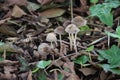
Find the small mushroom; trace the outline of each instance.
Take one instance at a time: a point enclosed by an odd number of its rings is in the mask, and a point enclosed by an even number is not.
[[[72,45],[74,45],[74,48],[77,53],[76,41],[77,33],[80,31],[78,27],[74,24],[70,24],[66,27],[65,31],[69,34],[70,46],[71,51],[72,49]]]
[[[84,19],[82,18],[84,17],[78,16],[77,16],[71,20],[71,23],[74,24],[79,27],[81,26],[85,26],[87,23],[88,22]]]
[[[53,48],[53,43],[54,41],[57,45],[57,41],[56,43],[57,39],[55,33],[51,32],[53,33],[48,33],[46,38],[46,42],[47,41],[51,43],[51,48]]]
[[[62,49],[62,40],[61,36],[64,32],[64,28],[61,26],[57,27],[54,31],[55,33],[59,35],[60,43],[60,49]]]
[[[46,59],[46,57],[50,51],[50,46],[46,43],[41,43],[38,47],[38,51],[42,57]]]

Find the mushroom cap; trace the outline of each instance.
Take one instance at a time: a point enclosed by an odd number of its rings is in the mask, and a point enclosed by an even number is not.
[[[38,52],[42,55],[47,55],[50,50],[50,46],[46,43],[41,43],[38,47]]]
[[[47,52],[45,50],[50,48],[50,46],[46,43],[41,43],[38,47],[38,52]]]
[[[80,31],[78,27],[74,24],[70,24],[66,27],[65,31],[68,33],[78,33]]]
[[[57,39],[55,33],[51,32],[53,33],[48,33],[46,39],[46,41],[52,42],[57,41]]]
[[[56,34],[60,34],[60,35],[64,33],[64,28],[61,26],[57,27],[54,31]]]
[[[76,16],[76,17],[72,19],[71,23],[76,25],[77,26],[85,26],[87,23],[88,22],[84,19],[82,19],[84,18],[80,16]]]

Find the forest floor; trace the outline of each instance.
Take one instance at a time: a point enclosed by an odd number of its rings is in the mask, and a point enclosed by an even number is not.
[[[120,42],[120,25],[119,27],[120,19],[120,0],[0,0],[0,41],[1,39],[0,46],[0,80],[120,80],[120,58],[119,60],[120,52],[119,44]]]

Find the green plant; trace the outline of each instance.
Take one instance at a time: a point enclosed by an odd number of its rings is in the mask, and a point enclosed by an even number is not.
[[[120,57],[119,59],[120,53],[120,48],[115,45],[113,45],[110,49],[106,50],[98,50],[99,54],[99,58],[98,59],[102,61],[103,60],[107,60],[107,63],[103,64],[99,64],[99,66],[101,66],[106,72],[109,71],[110,71],[116,74],[120,74],[120,68],[119,70],[120,64]]]
[[[74,63],[79,64],[82,66],[86,66],[90,64],[85,64],[89,61],[89,57],[85,55],[81,55],[83,56],[78,57],[73,60]]]
[[[106,31],[106,35],[107,34],[112,37],[117,38],[118,38],[118,47],[120,44],[120,27],[119,25],[116,29],[116,31],[117,32],[113,33]]]
[[[90,0],[90,3],[93,3],[94,5],[99,1],[97,0]]]
[[[91,55],[90,54],[90,50],[91,52],[94,48],[93,44],[92,46],[89,47],[84,51],[88,52],[90,61],[92,61]]]
[[[48,66],[51,62],[51,60],[46,61],[42,60],[37,63],[37,68],[32,71],[32,73],[36,73],[39,69],[43,69]]]
[[[118,8],[116,7],[120,6],[120,1],[118,0],[111,0],[107,1],[104,1],[106,2],[102,4],[98,4],[91,7],[90,8],[89,10],[91,14],[90,16],[93,16],[91,17],[96,16],[101,20],[99,21],[101,21],[108,26],[110,26],[110,28],[113,24],[113,14],[111,12],[112,8]]]

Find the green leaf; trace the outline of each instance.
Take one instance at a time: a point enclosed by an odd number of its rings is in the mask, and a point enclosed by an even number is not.
[[[113,15],[110,13],[101,13],[99,16],[99,17],[102,22],[110,27],[113,25]]]
[[[120,27],[119,25],[116,29],[116,34],[120,36]]]
[[[93,50],[94,49],[94,45],[93,45],[89,47],[85,50],[89,52]]]
[[[18,56],[18,59],[21,64],[20,71],[25,71],[29,69],[27,61],[21,56]]]
[[[109,31],[105,31],[106,34],[110,36],[115,38],[119,38],[120,40],[120,36],[118,34],[107,32]]]
[[[82,65],[86,63],[88,60],[89,62],[89,57],[85,55],[81,55],[83,56],[77,57],[74,61],[74,63],[81,64]]]
[[[3,51],[10,52],[17,52],[18,49],[15,45],[2,42],[0,42],[0,52],[5,52]]]
[[[51,60],[45,61],[42,60],[38,62],[37,67],[43,69],[48,66],[51,62]]]
[[[30,2],[28,2],[28,6],[26,7],[30,10],[33,10],[34,11],[40,8],[41,6],[37,4]]]
[[[90,3],[97,3],[99,1],[97,0],[90,0]]]
[[[79,27],[81,35],[82,34],[83,34],[90,31],[90,29],[88,25],[84,25],[86,26],[81,26]]]
[[[89,16],[96,16],[105,24],[111,27],[113,24],[113,15],[111,13],[112,8],[118,8],[116,7],[120,6],[120,1],[116,1],[112,0],[113,1],[110,1],[106,3],[94,5],[95,6],[90,7],[89,12],[90,10],[91,15]]]
[[[63,80],[64,76],[62,73],[58,73],[58,80]]]
[[[101,56],[108,61],[108,62],[110,66],[110,68],[115,68],[120,66],[120,58],[117,57],[120,56],[120,51],[119,47],[118,47],[115,45],[113,45],[110,49],[106,50],[98,50],[98,51],[100,55]]]
[[[0,56],[0,61],[4,61],[5,59],[4,58]]]
[[[104,70],[106,72],[110,71],[111,72],[115,74],[116,74],[120,75],[120,69],[118,68],[110,68],[112,67],[108,64],[99,64],[99,66],[101,66]]]
[[[40,75],[38,76],[38,80],[47,80],[47,79],[46,75],[44,71],[40,71]]]

